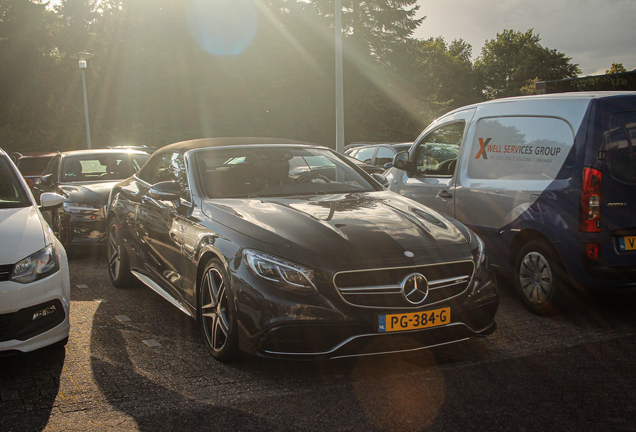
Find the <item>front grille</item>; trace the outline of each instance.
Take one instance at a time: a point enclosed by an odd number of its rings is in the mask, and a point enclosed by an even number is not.
[[[434,264],[423,266],[392,268],[342,272],[335,275],[334,283],[339,292],[348,303],[358,306],[384,308],[412,308],[437,303],[462,293],[468,286],[474,270],[474,265],[472,261],[461,261],[452,263]],[[414,273],[421,273],[427,280],[429,285],[428,294],[424,301],[418,305],[414,305],[406,300],[402,292],[402,285],[407,276]]]
[[[13,269],[13,265],[0,265],[0,281],[8,281],[11,276]]]

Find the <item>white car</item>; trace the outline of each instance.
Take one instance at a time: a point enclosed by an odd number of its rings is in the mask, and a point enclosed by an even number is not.
[[[64,197],[49,192],[42,195],[39,209],[25,181],[6,153],[0,148],[0,355],[12,352],[28,352],[54,344],[65,345],[69,337],[70,280],[67,256],[65,250],[53,233],[40,211],[62,205]]]

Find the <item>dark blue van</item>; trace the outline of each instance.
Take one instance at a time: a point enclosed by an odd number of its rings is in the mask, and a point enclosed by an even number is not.
[[[467,225],[482,237],[487,246],[492,266],[514,276],[516,287],[529,309],[538,314],[550,314],[569,285],[585,288],[608,289],[636,287],[636,92],[583,92],[529,96],[496,100],[460,108],[441,117],[426,128],[409,151],[396,155],[393,168],[387,172],[390,189],[424,204]],[[450,146],[457,148],[457,157],[439,161],[435,156]]]

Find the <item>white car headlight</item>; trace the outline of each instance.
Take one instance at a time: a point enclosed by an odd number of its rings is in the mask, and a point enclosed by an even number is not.
[[[14,268],[11,280],[20,283],[26,284],[45,277],[59,270],[59,264],[54,246],[51,244],[17,263]]]
[[[312,294],[317,292],[314,282],[314,274],[313,270],[292,262],[264,253],[246,249],[243,253],[246,264],[253,274],[269,281],[277,283],[280,288],[295,292],[307,294]]]

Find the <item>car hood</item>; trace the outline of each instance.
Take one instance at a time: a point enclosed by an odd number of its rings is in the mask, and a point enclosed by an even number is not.
[[[243,234],[274,245],[303,249],[307,253],[326,255],[336,255],[385,251],[398,252],[412,251],[417,249],[466,244],[469,240],[447,219],[426,207],[391,192],[382,192],[279,198],[208,200],[203,203],[203,212],[212,219]]]
[[[119,180],[115,181],[101,182],[93,182],[85,184],[73,183],[60,184],[59,188],[61,192],[69,201],[83,203],[88,203],[100,205],[106,205],[108,200],[109,194],[113,187]]]
[[[4,246],[0,249],[0,265],[14,264],[46,246],[46,236],[40,214],[33,206],[21,208],[0,209],[0,237]]]

